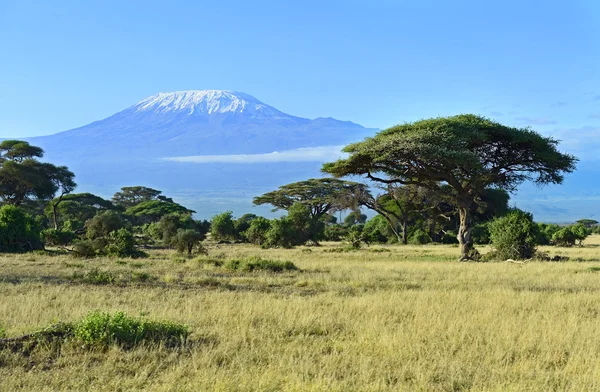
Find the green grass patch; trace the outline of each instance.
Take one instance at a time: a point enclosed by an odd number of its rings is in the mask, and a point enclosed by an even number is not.
[[[265,259],[258,257],[246,257],[248,258],[236,259],[232,259],[226,262],[223,266],[226,269],[234,271],[250,272],[257,271],[265,271],[278,273],[283,272],[295,271],[299,270],[295,264],[289,261],[282,261]]]

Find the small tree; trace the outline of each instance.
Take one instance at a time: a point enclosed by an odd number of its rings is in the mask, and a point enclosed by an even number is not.
[[[141,186],[134,186],[130,187],[123,187],[120,192],[115,193],[112,199],[112,201],[115,205],[120,206],[126,209],[133,207],[143,202],[154,200],[158,200],[158,199],[162,192],[158,190],[152,188]]]
[[[263,217],[258,217],[253,219],[245,233],[247,241],[253,244],[258,245],[262,245],[266,242],[267,238],[267,233],[271,226],[271,222],[267,219]]]
[[[86,227],[86,236],[90,239],[96,239],[104,237],[108,237],[111,232],[116,231],[126,226],[126,223],[118,212],[109,210],[100,213],[93,217],[88,223]]]
[[[323,171],[338,177],[361,175],[376,183],[386,185],[418,185],[439,193],[442,185],[451,187],[453,202],[459,213],[459,227],[457,238],[460,244],[461,260],[471,259],[472,250],[473,210],[480,201],[482,192],[488,188],[498,188],[513,191],[524,181],[531,180],[540,185],[552,183],[562,183],[564,173],[570,173],[575,169],[576,157],[561,153],[557,149],[558,141],[541,135],[529,129],[509,127],[479,116],[469,114],[424,120],[396,126],[380,132],[375,136],[347,146],[344,150],[350,157],[323,165]]]
[[[26,214],[16,206],[8,205],[0,207],[0,252],[23,252],[41,249],[42,245],[40,238],[40,234],[41,230],[32,217]]]
[[[495,251],[495,256],[500,259],[527,259],[533,257],[536,251],[536,247],[539,237],[538,226],[534,223],[532,214],[519,210],[515,210],[504,216],[493,220],[489,224],[490,238]]]
[[[179,253],[187,253],[188,256],[192,256],[196,248],[199,252],[203,253],[206,251],[201,246],[201,241],[204,240],[205,236],[204,234],[194,230],[190,229],[179,229],[176,235],[173,237],[172,242],[176,248]]]
[[[227,211],[213,217],[211,224],[211,237],[215,240],[228,240],[232,241],[236,239],[236,235],[235,224],[233,219],[233,215],[232,211]]]

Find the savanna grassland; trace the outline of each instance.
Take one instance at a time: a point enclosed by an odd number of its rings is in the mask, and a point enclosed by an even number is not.
[[[321,247],[265,250],[249,245],[210,245],[208,255],[189,260],[174,256],[172,251],[151,251],[149,259],[75,259],[67,255],[0,255],[0,326],[8,337],[26,334],[56,322],[77,320],[94,310],[120,311],[154,320],[169,320],[189,325],[191,333],[187,343],[181,347],[145,346],[125,350],[115,346],[103,351],[66,343],[59,347],[39,345],[31,351],[0,349],[0,391],[88,390],[93,391],[155,390],[160,391],[246,390],[275,391],[466,391],[600,391],[600,236],[592,236],[582,248],[541,248],[549,253],[570,256],[569,262],[489,263],[459,263],[457,247],[438,245],[412,246],[373,246],[355,251],[339,251],[341,244],[328,243]],[[299,269],[277,272],[232,270],[225,267],[228,260],[255,257],[293,262]]]

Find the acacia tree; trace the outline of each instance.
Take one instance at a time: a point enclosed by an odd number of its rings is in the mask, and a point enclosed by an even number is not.
[[[83,227],[83,224],[101,211],[115,209],[115,206],[109,201],[90,193],[72,193],[70,194],[62,195],[50,201],[46,211],[47,216],[53,219],[55,229],[59,229],[59,227],[67,221],[69,221],[79,227],[72,227],[72,229]]]
[[[562,183],[564,174],[574,171],[577,160],[574,156],[557,151],[558,141],[552,138],[542,136],[530,129],[509,127],[479,116],[468,114],[449,117],[424,120],[392,127],[360,142],[349,145],[343,150],[349,154],[348,158],[325,164],[322,171],[338,177],[361,175],[378,184],[418,185],[439,193],[441,186],[448,185],[453,189],[453,203],[459,211],[459,229],[457,237],[460,245],[461,255],[460,260],[470,260],[472,252],[472,208],[480,202],[480,194],[487,188],[501,188],[513,192],[523,181],[530,180],[541,185],[551,183]]]
[[[120,191],[114,194],[112,201],[115,205],[120,206],[126,209],[133,207],[143,202],[158,200],[173,203],[172,199],[161,195],[162,191],[147,187],[141,186],[133,186],[131,187],[122,187]]]
[[[64,166],[56,166],[50,163],[40,162],[37,158],[43,157],[43,150],[24,141],[14,140],[5,140],[0,143],[0,200],[4,203],[19,206],[24,202],[30,200],[48,200],[54,197],[58,191],[62,196],[75,190],[74,174]]]
[[[359,203],[363,193],[368,191],[366,185],[354,182],[340,180],[333,178],[323,178],[319,179],[311,179],[281,186],[278,190],[266,193],[261,196],[255,197],[253,201],[255,205],[272,204],[277,209],[289,210],[296,203],[301,204],[308,208],[310,215],[312,227],[319,227],[316,223],[328,213],[348,209],[358,209]],[[310,240],[317,243],[318,237],[318,233],[312,233]]]

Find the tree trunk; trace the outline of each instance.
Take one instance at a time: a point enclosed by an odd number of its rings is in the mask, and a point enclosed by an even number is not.
[[[405,246],[408,242],[407,233],[407,223],[405,220],[402,225],[402,242]]]
[[[458,207],[459,213],[459,217],[460,223],[457,238],[459,242],[459,246],[461,251],[461,255],[459,261],[466,261],[472,259],[471,252],[473,248],[472,237],[472,219],[471,215],[470,206],[465,206],[464,204]]]
[[[53,211],[54,229],[57,230],[58,230],[58,219],[57,208],[57,204],[53,203],[52,205]]]

